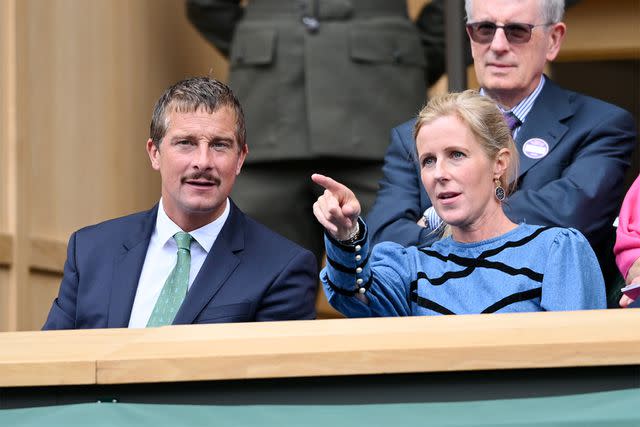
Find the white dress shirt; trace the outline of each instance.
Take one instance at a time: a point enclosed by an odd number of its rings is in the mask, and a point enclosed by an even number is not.
[[[147,323],[166,280],[176,264],[177,258],[177,244],[173,238],[174,234],[183,230],[166,215],[161,198],[159,204],[156,224],[151,236],[144,263],[140,276],[128,327],[133,328],[145,328]],[[193,238],[191,245],[191,261],[189,279],[189,289],[194,281],[225,222],[229,216],[230,208],[230,203],[227,198],[225,209],[221,216],[212,222],[189,233]]]

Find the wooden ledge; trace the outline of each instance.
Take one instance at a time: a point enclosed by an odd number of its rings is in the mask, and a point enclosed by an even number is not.
[[[149,329],[118,329],[0,333],[0,386],[83,384],[115,384],[212,380],[305,377],[369,374],[411,373],[620,365],[640,365],[640,309],[618,310],[399,318],[354,319],[175,326]]]
[[[10,332],[0,333],[0,387],[13,386],[56,385],[73,385],[96,384],[96,361],[120,346],[125,342],[141,335],[144,330],[110,329],[87,330]]]
[[[575,312],[369,319],[351,319],[253,324],[186,326],[167,327],[154,330],[127,344],[97,363],[97,383],[177,381],[396,373],[453,371],[636,364],[640,363],[640,331],[631,325],[640,324],[640,310],[604,310]]]

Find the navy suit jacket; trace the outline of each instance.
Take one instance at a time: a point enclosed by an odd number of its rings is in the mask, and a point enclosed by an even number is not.
[[[230,214],[200,270],[174,320],[173,324],[212,323],[309,319],[315,318],[315,300],[318,272],[314,255],[244,215],[232,202]],[[68,246],[68,253],[58,297],[54,301],[43,329],[118,328],[127,327],[150,238],[155,226],[158,205],[151,210],[108,221],[81,229],[71,236]]]
[[[637,141],[637,132],[633,118],[627,111],[597,99],[562,89],[547,78],[544,87],[535,102],[516,138],[520,162],[517,190],[503,203],[506,214],[513,222],[577,228],[588,238],[594,249],[611,236],[611,225],[619,210],[624,192],[623,183],[625,172],[630,164],[630,158]],[[418,226],[416,222],[431,204],[421,182],[419,165],[415,154],[416,150],[413,133],[414,119],[393,129],[391,135],[391,144],[385,157],[384,172],[376,202],[366,219],[372,242],[393,241],[406,246],[419,246],[432,243],[437,237],[427,229]],[[541,138],[549,144],[549,152],[544,158],[534,160],[522,154],[523,143],[532,138]]]

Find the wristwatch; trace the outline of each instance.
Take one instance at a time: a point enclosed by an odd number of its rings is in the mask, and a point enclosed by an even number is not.
[[[357,221],[356,225],[356,229],[344,240],[340,240],[340,243],[344,245],[351,245],[360,239],[360,230],[359,221]]]

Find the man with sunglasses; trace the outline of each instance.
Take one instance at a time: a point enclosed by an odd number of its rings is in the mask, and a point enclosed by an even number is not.
[[[504,211],[513,222],[578,228],[588,238],[597,255],[606,278],[612,264],[613,222],[624,194],[623,181],[637,137],[634,120],[628,112],[611,104],[561,88],[543,74],[545,65],[557,57],[566,29],[563,22],[564,0],[467,0],[465,4],[467,20],[466,30],[469,37],[476,75],[483,94],[495,100],[503,111],[513,133],[520,155],[517,191],[505,202]],[[438,219],[420,182],[420,169],[415,157],[415,143],[412,136],[414,119],[393,129],[391,144],[385,157],[384,174],[376,202],[368,216],[367,221],[372,242],[394,241],[404,245],[428,245],[440,236],[433,231],[438,225]],[[612,295],[610,304],[616,304],[618,298]]]

